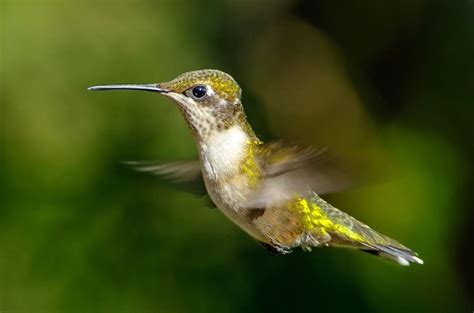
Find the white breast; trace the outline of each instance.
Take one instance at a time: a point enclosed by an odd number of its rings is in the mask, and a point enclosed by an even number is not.
[[[248,190],[245,181],[243,181],[241,171],[241,162],[245,156],[249,138],[247,134],[238,126],[235,126],[215,134],[204,142],[200,143],[200,152],[201,156],[203,177],[209,194],[214,203],[228,216],[233,219],[228,213],[238,209],[245,202]]]
[[[205,175],[207,174],[211,180],[216,180],[231,175],[239,169],[241,160],[245,157],[245,150],[248,140],[248,135],[238,126],[234,126],[228,129],[218,132],[202,143],[200,149]]]

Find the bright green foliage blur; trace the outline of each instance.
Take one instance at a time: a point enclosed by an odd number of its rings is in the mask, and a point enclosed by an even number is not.
[[[474,132],[472,128],[474,89],[474,7],[473,1],[410,0],[396,1],[225,0],[221,1],[75,0],[0,0],[0,191],[0,313],[135,312],[469,312],[474,309],[473,188]],[[170,101],[150,92],[87,92],[88,85],[167,81],[186,71],[213,67],[230,73],[242,85],[244,106],[257,133],[263,140],[282,137],[326,147],[348,163],[354,158],[372,164],[379,178],[376,183],[328,197],[336,206],[419,252],[426,265],[405,268],[353,250],[315,249],[311,254],[298,251],[286,256],[272,256],[205,200],[178,190],[153,177],[130,171],[119,161],[194,159],[196,149],[182,116]]]

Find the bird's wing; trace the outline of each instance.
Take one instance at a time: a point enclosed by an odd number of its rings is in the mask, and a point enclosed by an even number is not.
[[[192,160],[190,161],[178,161],[167,163],[162,163],[154,161],[128,161],[123,163],[138,171],[152,174],[160,177],[178,187],[187,191],[200,195],[206,194],[206,192],[199,161],[197,160]]]
[[[350,175],[349,170],[345,169],[329,156],[325,149],[317,149],[312,147],[295,145],[288,145],[281,141],[276,141],[258,146],[258,151],[257,155],[263,165],[262,174],[262,180],[258,190],[249,200],[248,207],[259,208],[267,207],[268,203],[282,201],[290,199],[296,194],[303,194],[309,191],[313,191],[319,194],[325,194],[340,191],[354,185],[356,180]]]

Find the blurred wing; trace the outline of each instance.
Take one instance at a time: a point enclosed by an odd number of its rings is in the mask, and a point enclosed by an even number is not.
[[[199,161],[195,160],[190,161],[179,161],[168,163],[161,163],[153,161],[128,161],[123,163],[138,171],[152,174],[160,177],[174,185],[189,192],[200,195],[206,194],[206,191],[202,175]]]
[[[317,149],[310,147],[294,145],[287,145],[280,141],[259,145],[259,156],[262,162],[266,166],[263,171],[263,180],[257,193],[249,200],[248,207],[258,208],[262,208],[266,207],[268,203],[282,201],[291,199],[296,194],[304,194],[309,191],[313,191],[319,194],[325,194],[340,191],[346,189],[355,184],[355,179],[351,179],[348,170],[344,170],[339,164],[326,153],[325,149]]]

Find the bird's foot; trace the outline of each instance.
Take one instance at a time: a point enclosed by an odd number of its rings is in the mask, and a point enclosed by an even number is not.
[[[288,254],[292,252],[290,248],[283,246],[280,245],[273,242],[270,244],[262,242],[260,242],[267,250],[267,252],[271,255],[283,255]]]

